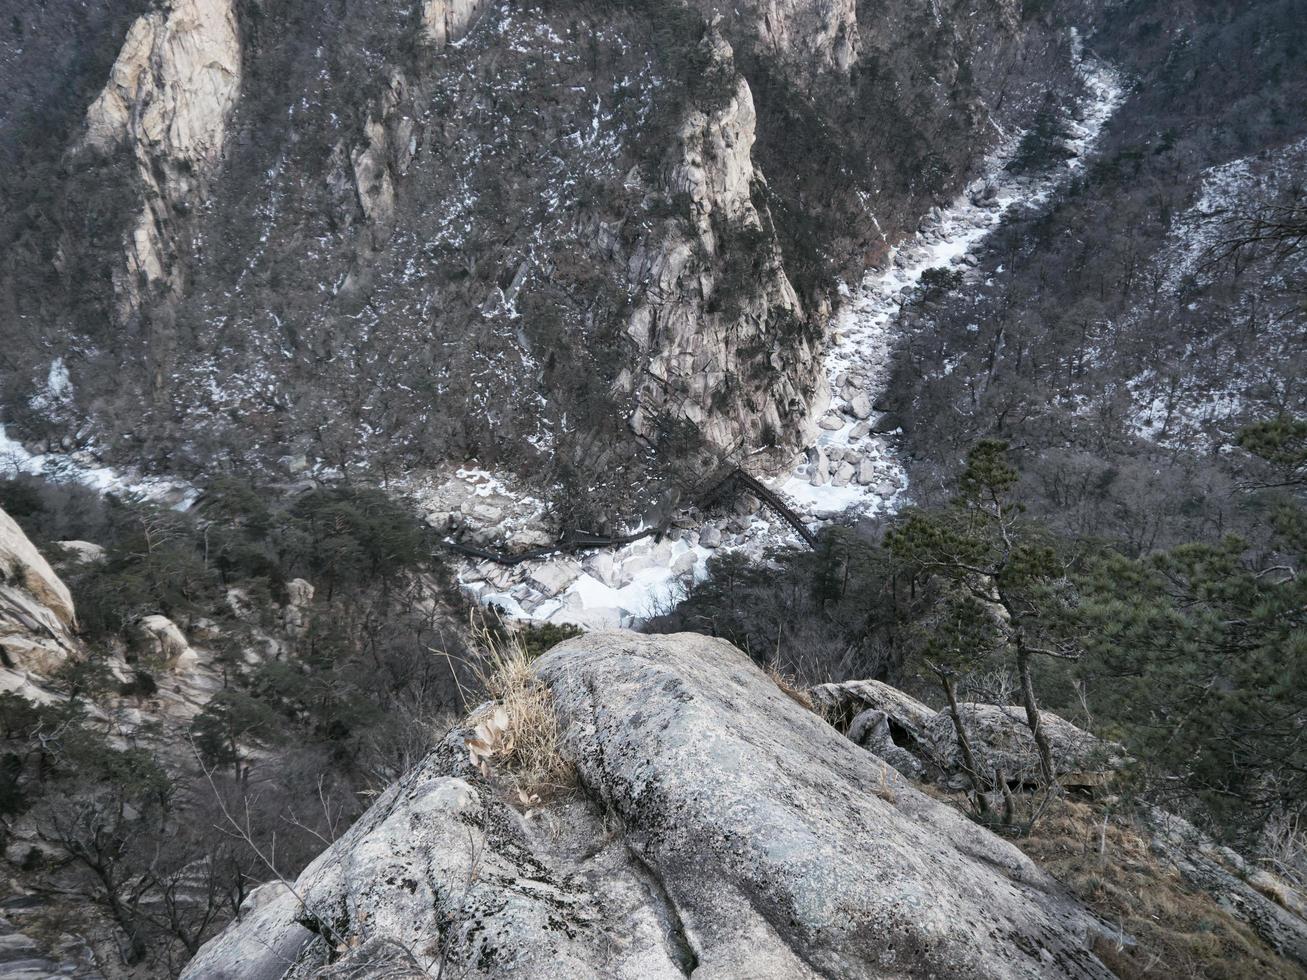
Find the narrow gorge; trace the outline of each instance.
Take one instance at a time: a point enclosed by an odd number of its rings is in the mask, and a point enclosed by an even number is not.
[[[0,979],[251,980],[566,977],[1300,980],[1307,971],[1307,202],[1307,11],[1302,0],[8,0],[0,20],[0,733]]]

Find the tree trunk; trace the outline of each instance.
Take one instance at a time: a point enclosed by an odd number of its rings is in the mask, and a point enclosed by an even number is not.
[[[1012,826],[1015,820],[1016,804],[1014,797],[1003,770],[1000,768],[995,771],[995,781],[1001,792],[1004,800],[1003,822],[1004,826]]]
[[[1034,691],[1029,655],[1019,637],[1016,646],[1021,693],[1028,724],[1039,753],[1041,773],[1046,785],[1051,787],[1057,785],[1051,747],[1044,730]]]
[[[988,801],[985,794],[986,790],[980,778],[972,750],[958,706],[953,679],[948,674],[937,670],[937,675],[944,689],[950,708],[957,741],[963,758],[963,763],[976,794],[978,808],[982,814],[988,812]]]

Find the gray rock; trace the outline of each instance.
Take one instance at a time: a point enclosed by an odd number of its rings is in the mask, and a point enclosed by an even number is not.
[[[1173,867],[1191,884],[1212,894],[1224,909],[1245,922],[1279,954],[1307,967],[1307,897],[1282,878],[1262,868],[1253,867],[1234,851],[1217,844],[1184,819],[1156,808],[1145,810],[1146,822],[1152,831],[1151,850]]]
[[[874,680],[854,680],[835,684],[824,684],[813,687],[808,692],[814,703],[822,713],[838,730],[848,733],[855,718],[870,709],[882,712],[891,728],[895,742],[913,751],[919,751],[924,744],[925,735],[937,715],[934,709],[888,685]]]
[[[722,535],[720,529],[711,524],[706,524],[700,529],[699,536],[699,543],[703,548],[714,549],[720,547],[722,540]]]
[[[829,482],[830,476],[830,460],[825,450],[818,446],[813,452],[813,459],[811,466],[810,485],[815,486],[822,486]]]
[[[892,730],[886,713],[870,707],[855,717],[846,734],[849,740],[874,753],[904,775],[912,779],[921,779],[925,773],[925,767],[915,755],[894,743]]]
[[[520,814],[466,762],[465,730],[456,730],[424,762],[391,789],[285,891],[270,890],[268,898],[204,947],[183,973],[185,980],[275,980],[316,976],[355,980],[403,980],[422,975],[676,980],[691,975],[732,980],[833,977],[1066,978],[1110,978],[1087,944],[1099,924],[1016,849],[915,790],[901,776],[782,693],[744,654],[719,639],[596,632],[561,644],[537,662],[537,674],[551,691],[569,756],[586,792]]]
[[[78,540],[61,540],[57,545],[66,560],[78,563],[91,564],[104,560],[106,552],[104,547],[95,543]]]
[[[504,514],[503,510],[493,505],[475,501],[467,512],[470,516],[486,524],[497,524],[503,520]]]
[[[645,871],[628,856],[624,842],[604,833],[602,813],[580,801],[528,822],[466,764],[465,731],[454,731],[442,747],[380,798],[353,828],[307,868],[293,886],[207,943],[181,974],[188,980],[288,980],[315,977],[385,980],[436,975],[445,961],[444,975],[471,978],[507,977],[610,978],[617,980],[682,980],[681,946],[651,895]],[[336,963],[324,973],[332,949],[353,950]]]
[[[1038,782],[1040,769],[1036,747],[1028,726],[1024,708],[962,702],[960,709],[978,766],[987,775],[1001,768],[1009,782]],[[1128,760],[1122,746],[1101,740],[1053,713],[1045,711],[1039,716],[1051,745],[1057,777],[1064,786],[1094,787],[1102,784]],[[929,722],[922,741],[931,758],[951,773],[950,785],[963,789],[968,783],[964,776],[951,713],[942,710]]]
[[[869,419],[873,412],[871,401],[867,394],[863,393],[857,395],[851,400],[849,408],[854,417],[860,420],[865,420]]]
[[[564,591],[584,573],[583,567],[575,560],[568,558],[557,558],[543,562],[529,572],[531,583],[547,597],[553,597]]]
[[[540,660],[537,670],[552,690],[582,781],[623,820],[628,840],[666,888],[704,976],[734,978],[935,976],[946,977],[1111,977],[1087,946],[1097,923],[1021,852],[914,789],[901,776],[784,695],[746,656],[724,641],[688,634],[659,637],[613,632],[565,641]]]
[[[70,592],[16,522],[0,508],[0,583],[7,588],[23,589],[51,612],[65,626],[75,626],[76,617]]]
[[[155,614],[142,617],[137,623],[138,631],[142,643],[155,659],[164,663],[169,671],[184,672],[193,670],[200,659],[178,626],[165,616]]]

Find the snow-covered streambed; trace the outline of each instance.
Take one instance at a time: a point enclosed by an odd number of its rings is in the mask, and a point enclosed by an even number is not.
[[[42,475],[56,482],[80,484],[99,493],[126,494],[167,504],[181,510],[187,509],[199,494],[190,484],[168,478],[126,473],[101,465],[88,453],[34,453],[7,435],[4,425],[0,423],[0,478],[22,474]]]
[[[967,272],[979,263],[974,252],[1013,206],[1037,207],[1080,168],[1124,96],[1118,73],[1107,64],[1083,56],[1075,44],[1086,95],[1071,120],[1073,157],[1054,171],[1031,176],[1011,174],[1006,168],[1023,134],[1010,133],[986,162],[984,176],[971,184],[947,209],[933,209],[915,235],[893,248],[884,267],[870,270],[855,290],[844,290],[844,302],[834,318],[826,357],[833,409],[820,420],[821,436],[787,476],[768,483],[814,529],[825,522],[892,513],[902,505],[908,488],[906,474],[896,454],[892,421],[874,408],[886,390],[899,313],[915,293],[928,269],[945,268]],[[627,626],[670,606],[689,580],[703,579],[708,558],[719,548],[739,549],[756,556],[775,544],[798,540],[792,528],[767,510],[672,530],[660,543],[650,540],[584,557],[553,559],[509,568],[489,562],[465,563],[459,579],[468,592],[518,618],[575,624],[587,627]],[[511,511],[512,492],[503,497]]]

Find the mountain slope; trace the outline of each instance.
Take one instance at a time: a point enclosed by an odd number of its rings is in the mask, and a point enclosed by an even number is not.
[[[1066,34],[1051,18],[1022,18],[1021,4],[993,0],[962,18],[904,3],[612,4],[540,5],[460,3],[196,4],[173,0],[132,24],[104,88],[78,117],[82,89],[66,95],[62,126],[19,174],[6,178],[4,306],[6,417],[29,437],[68,437],[135,462],[182,472],[256,466],[303,454],[325,467],[381,471],[456,457],[533,473],[538,484],[603,518],[679,471],[699,472],[711,459],[763,450],[762,468],[779,466],[812,441],[812,419],[826,404],[819,356],[834,279],[856,275],[925,210],[960,187],[1002,126],[1031,118],[1045,89],[1072,84]],[[49,391],[50,364],[62,357],[67,390]],[[40,201],[22,199],[39,182]]]

